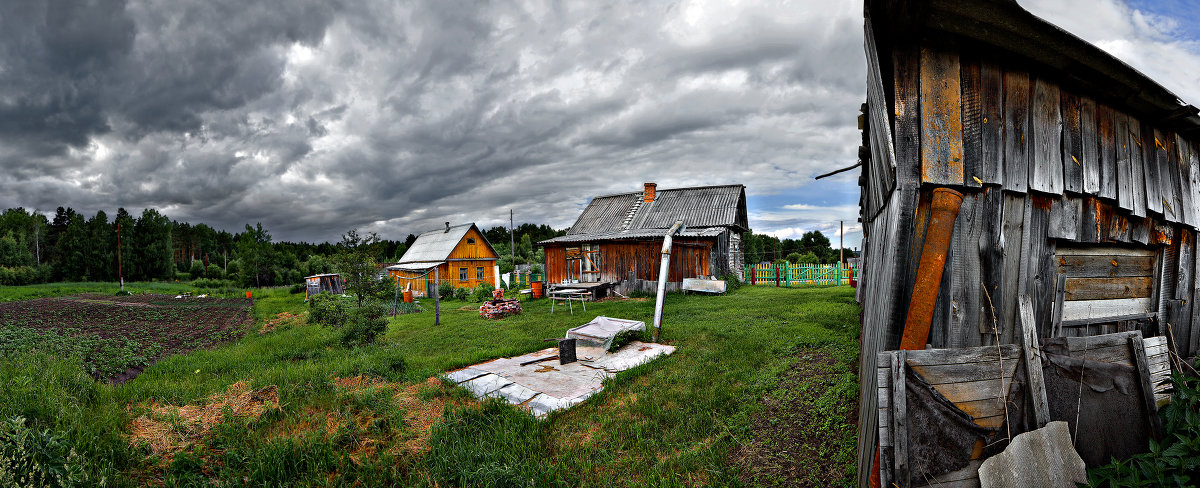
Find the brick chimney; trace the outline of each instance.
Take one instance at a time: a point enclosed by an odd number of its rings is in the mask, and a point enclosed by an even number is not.
[[[648,182],[644,184],[643,202],[650,202],[654,201],[655,197],[656,183]]]

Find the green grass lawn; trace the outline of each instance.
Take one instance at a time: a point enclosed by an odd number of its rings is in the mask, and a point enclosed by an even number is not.
[[[340,346],[337,332],[287,315],[304,312],[303,298],[284,289],[256,292],[256,329],[236,343],[164,359],[133,380],[113,388],[89,381],[79,365],[38,355],[0,359],[0,417],[24,416],[28,427],[57,437],[74,450],[90,482],[164,483],[169,486],[196,486],[211,483],[263,486],[413,485],[422,486],[579,486],[846,485],[853,479],[857,346],[859,311],[849,287],[744,287],[723,296],[667,295],[662,341],[677,347],[677,353],[618,375],[587,402],[539,421],[502,403],[477,404],[461,390],[427,379],[447,370],[498,357],[518,355],[547,347],[543,341],[600,315],[652,322],[653,300],[588,303],[588,311],[550,313],[548,300],[524,302],[524,314],[498,321],[485,320],[464,301],[443,302],[441,325],[433,325],[432,303],[423,303],[428,312],[395,317],[378,345],[349,349]],[[242,417],[227,407],[222,420],[205,431],[159,414],[157,420],[173,425],[187,447],[165,455],[153,455],[148,447],[129,448],[130,422],[164,405],[202,405],[240,381],[271,398],[262,414]],[[0,298],[50,293],[51,285],[32,291],[0,290]],[[362,374],[373,387],[345,383]]]

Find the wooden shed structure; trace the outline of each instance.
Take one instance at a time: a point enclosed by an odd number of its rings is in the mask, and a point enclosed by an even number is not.
[[[421,233],[397,263],[387,268],[389,276],[397,280],[401,289],[411,289],[415,296],[428,296],[430,286],[435,286],[433,268],[437,268],[437,276],[440,281],[452,283],[457,288],[476,288],[482,283],[489,283],[498,288],[498,255],[482,233],[474,223],[451,226],[448,221],[445,228]]]
[[[345,291],[342,277],[338,274],[320,274],[306,277],[305,276],[306,292],[305,300],[322,292],[327,292],[333,294],[343,294]]]
[[[658,190],[656,183],[645,183],[642,191],[594,197],[565,236],[538,242],[545,248],[547,283],[611,283],[621,294],[636,289],[655,292],[664,235],[676,221],[683,221],[683,228],[673,239],[667,290],[677,290],[683,279],[704,276],[720,277],[729,272],[741,277],[744,262],[741,233],[749,231],[745,187],[739,184]]]
[[[1018,296],[1029,295],[1038,338],[1087,336],[1138,329],[1147,337],[1165,335],[1172,350],[1183,356],[1195,355],[1200,339],[1200,305],[1194,304],[1198,271],[1196,229],[1200,221],[1200,115],[1165,88],[1101,50],[1027,12],[1012,0],[866,0],[864,5],[867,96],[862,118],[861,220],[864,228],[863,272],[858,291],[863,310],[860,370],[863,377],[859,421],[859,482],[865,487],[878,442],[874,375],[878,352],[900,349],[907,317],[925,314],[929,324],[927,344],[939,349],[1019,343]],[[942,239],[945,251],[924,264],[926,248],[934,248]],[[938,195],[949,196],[948,205],[940,205]],[[949,218],[946,228],[938,229],[938,220]]]

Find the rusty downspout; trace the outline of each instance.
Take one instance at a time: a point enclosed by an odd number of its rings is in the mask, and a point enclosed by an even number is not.
[[[928,341],[934,309],[942,278],[955,222],[964,196],[960,192],[946,188],[937,188],[933,192],[930,210],[930,220],[926,234],[900,345],[899,350],[919,350],[924,348]]]
[[[930,220],[925,236],[917,274],[899,349],[904,350],[919,350],[924,348],[928,341],[936,299],[939,292],[955,221],[961,207],[963,196],[960,192],[947,188],[937,188],[933,192],[930,208]],[[873,488],[879,487],[881,482],[879,473],[880,455],[878,445],[868,485]]]

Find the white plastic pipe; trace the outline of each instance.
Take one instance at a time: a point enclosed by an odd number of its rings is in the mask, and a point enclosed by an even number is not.
[[[664,236],[664,240],[661,255],[661,260],[658,280],[654,321],[654,334],[653,341],[658,342],[660,335],[661,323],[665,292],[665,286],[668,278],[670,257],[671,253],[673,236],[683,225],[682,221],[676,221]]]

